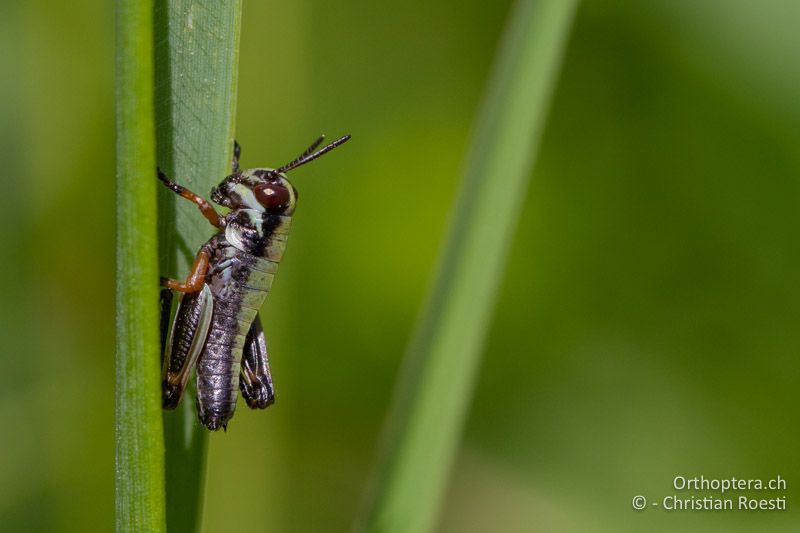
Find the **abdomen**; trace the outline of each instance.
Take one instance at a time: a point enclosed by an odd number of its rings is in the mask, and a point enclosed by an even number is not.
[[[229,245],[220,245],[214,252],[211,266],[206,282],[209,286],[214,298],[212,319],[205,347],[197,364],[197,393],[198,413],[202,422],[210,429],[215,430],[225,426],[235,410],[239,387],[239,374],[243,349],[247,333],[271,286],[278,263],[264,258],[259,258],[241,251]]]

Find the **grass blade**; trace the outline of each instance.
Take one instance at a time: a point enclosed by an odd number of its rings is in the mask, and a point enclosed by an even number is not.
[[[230,173],[235,120],[241,0],[157,0],[155,16],[156,60],[156,104],[158,151],[158,165],[174,180],[206,198],[212,186]],[[207,430],[197,422],[194,403],[194,388],[190,385],[177,411],[165,413],[167,518],[170,533],[190,533],[198,530],[201,515]],[[177,278],[186,277],[195,252],[214,231],[194,205],[163,189],[159,196],[159,243],[162,274]]]
[[[471,398],[476,371],[495,302],[495,297],[537,149],[577,1],[567,0],[520,0],[511,12],[488,87],[488,91],[476,125],[450,230],[430,296],[408,351],[384,436],[382,457],[358,529],[374,532],[405,532],[422,533],[432,530]]]
[[[120,0],[117,4],[117,272],[116,439],[116,531],[121,532],[163,532],[165,528],[163,432],[161,419],[157,292],[156,213],[155,181],[151,178],[155,164],[153,87],[152,3]]]

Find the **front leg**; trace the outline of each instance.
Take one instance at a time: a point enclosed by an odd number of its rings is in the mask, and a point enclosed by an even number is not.
[[[198,253],[194,262],[191,270],[185,282],[168,278],[161,278],[161,286],[183,293],[195,293],[200,291],[203,287],[210,260],[210,253],[203,247]]]
[[[221,228],[223,225],[222,219],[212,206],[203,198],[182,186],[172,181],[158,168],[158,178],[171,190],[182,197],[196,204],[201,212],[208,221],[217,228]]]

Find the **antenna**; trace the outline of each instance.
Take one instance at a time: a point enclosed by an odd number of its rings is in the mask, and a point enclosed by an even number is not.
[[[346,135],[332,142],[321,149],[313,153],[311,152],[321,144],[325,137],[323,134],[315,142],[293,161],[277,169],[276,172],[282,173],[291,170],[316,159],[333,149],[349,140],[352,136]]]

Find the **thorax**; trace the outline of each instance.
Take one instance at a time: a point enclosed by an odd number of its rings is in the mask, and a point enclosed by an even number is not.
[[[225,240],[235,248],[241,251],[276,262],[281,260],[291,223],[291,216],[281,215],[274,215],[253,209],[238,209],[225,216],[226,225],[224,231]]]

